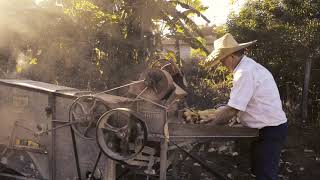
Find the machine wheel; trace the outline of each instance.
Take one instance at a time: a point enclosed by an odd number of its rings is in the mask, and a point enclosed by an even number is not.
[[[97,140],[99,146],[104,154],[110,158],[117,161],[124,161],[130,159],[134,157],[142,151],[147,140],[148,133],[147,132],[147,128],[145,122],[142,120],[143,118],[133,111],[129,109],[125,108],[118,108],[109,111],[102,115],[99,120],[97,126],[96,132]]]
[[[69,120],[71,124],[72,122],[71,126],[75,133],[81,138],[91,140],[96,138],[95,130],[97,121],[103,113],[111,109],[100,99],[96,97],[90,96],[81,96],[72,103],[69,110]]]

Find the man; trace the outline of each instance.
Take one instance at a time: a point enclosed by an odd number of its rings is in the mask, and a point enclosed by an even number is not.
[[[207,118],[199,119],[199,123],[224,124],[233,117],[237,116],[241,124],[248,127],[259,129],[259,136],[255,146],[253,167],[254,173],[258,180],[274,180],[278,179],[278,173],[281,148],[286,138],[287,132],[287,120],[283,110],[278,89],[271,73],[261,65],[243,54],[245,48],[256,42],[254,41],[246,43],[238,44],[231,34],[228,33],[214,42],[214,50],[205,61],[211,67],[221,62],[226,67],[233,73],[233,86],[231,90],[230,97],[227,105],[212,112]]]

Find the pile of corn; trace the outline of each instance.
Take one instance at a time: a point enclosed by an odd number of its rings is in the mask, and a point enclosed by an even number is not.
[[[201,111],[197,111],[189,109],[185,109],[187,110],[184,113],[184,118],[186,123],[193,123],[197,124],[198,123],[202,120],[211,119],[214,115],[214,111],[215,113],[216,109],[209,109]]]

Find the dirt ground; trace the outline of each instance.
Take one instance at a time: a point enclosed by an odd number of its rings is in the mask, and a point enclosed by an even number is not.
[[[252,140],[219,141],[215,141],[211,141],[184,148],[194,156],[203,162],[219,176],[224,176],[219,178],[208,171],[202,165],[180,151],[175,152],[176,161],[169,167],[167,174],[167,180],[222,180],[226,179],[239,180],[255,180],[255,177],[251,174],[250,165],[250,145]],[[320,150],[319,146],[320,138],[320,133],[317,129],[313,130],[306,129],[300,130],[296,128],[290,128],[287,142],[281,153],[279,180],[320,180]],[[135,179],[139,180],[150,179],[157,179],[160,177],[154,176],[147,177],[128,176],[123,179]]]
[[[195,145],[184,146],[184,149],[201,161],[214,172],[214,176],[200,163],[191,158],[181,151],[176,149],[170,152],[172,163],[168,168],[167,177],[168,180],[225,180],[223,179],[231,180],[255,180],[255,177],[251,174],[250,167],[250,145],[253,139],[225,141],[221,140],[211,140],[207,142],[194,144]],[[306,129],[300,130],[296,128],[290,128],[287,142],[281,153],[279,180],[320,180],[320,131],[316,129],[314,130]],[[141,169],[133,168],[128,171],[129,172],[118,180],[152,180],[159,179],[159,167],[155,167],[156,173],[158,175],[148,177],[144,175],[142,175],[145,169]],[[125,167],[123,170],[128,170],[124,165],[120,167]],[[223,177],[218,179],[217,175]]]
[[[302,132],[295,128],[290,128],[287,142],[281,153],[279,180],[320,180],[320,150],[319,152],[320,133],[316,130],[302,130]],[[202,160],[216,172],[227,179],[242,180],[253,180],[255,179],[250,170],[250,144],[251,140],[238,140],[240,141],[214,142],[208,143],[197,149],[193,154]],[[213,176],[204,169],[201,165],[190,158],[186,158],[186,160],[178,164],[180,169],[177,178],[171,178],[174,179],[188,179],[192,180],[196,179],[211,180],[220,179]]]
[[[218,141],[216,140],[184,148],[194,156],[203,162],[217,174],[224,177],[222,178],[218,178],[208,171],[201,165],[193,159],[187,156],[183,152],[176,150],[175,160],[172,165],[168,168],[167,177],[168,180],[222,180],[226,179],[239,180],[255,180],[255,177],[251,174],[250,167],[250,145],[252,140],[219,141]],[[320,180],[320,154],[318,142],[320,142],[320,132],[317,130],[304,130],[300,131],[295,128],[290,128],[287,142],[281,153],[279,180]],[[153,179],[159,179],[159,176],[149,176],[151,177],[133,175],[132,174],[122,179],[138,180]]]

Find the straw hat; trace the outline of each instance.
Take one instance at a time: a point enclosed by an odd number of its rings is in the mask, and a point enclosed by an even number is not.
[[[255,43],[256,41],[257,40],[245,43],[241,43],[239,44],[230,33],[228,33],[226,34],[220,38],[214,41],[214,49],[211,53],[205,60],[205,64],[206,64],[210,67],[212,67],[219,63],[221,59],[222,59],[235,52],[245,48]]]

